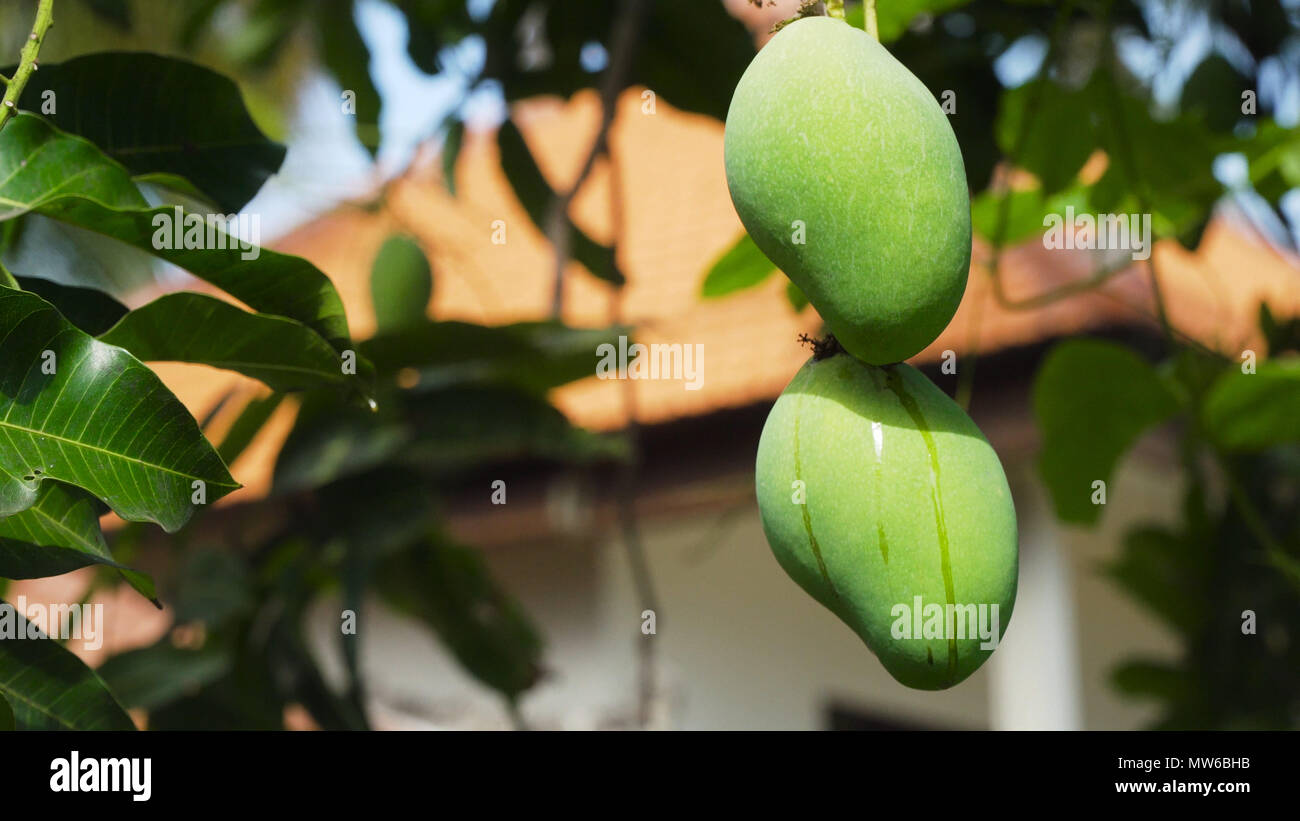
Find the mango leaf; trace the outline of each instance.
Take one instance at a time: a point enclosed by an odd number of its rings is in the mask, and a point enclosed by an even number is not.
[[[280,405],[283,399],[283,394],[274,393],[267,396],[250,400],[240,412],[218,447],[218,453],[227,465],[232,465],[262,429],[273,413]]]
[[[508,384],[539,395],[553,388],[595,374],[600,345],[617,345],[619,337],[628,335],[629,329],[622,327],[602,329],[573,329],[556,322],[534,322],[500,326],[485,326],[454,321],[430,322],[378,335],[360,344],[360,350],[375,366],[378,373],[391,375],[405,368],[415,368],[419,375],[416,390],[439,389],[458,384]]]
[[[133,722],[96,673],[62,645],[48,637],[7,602],[0,609],[0,696],[11,706],[17,728],[28,730],[135,730]]]
[[[22,289],[36,294],[55,306],[66,319],[81,330],[93,336],[104,332],[124,316],[129,310],[110,295],[96,289],[64,285],[40,278],[17,276],[17,280]]]
[[[130,8],[127,0],[84,0],[96,17],[106,21],[123,30],[129,30],[131,26],[131,17]]]
[[[5,732],[12,731],[16,729],[15,717],[13,711],[8,702],[1,694],[0,697],[0,732]]]
[[[1261,361],[1253,374],[1242,373],[1239,368],[1229,370],[1215,382],[1202,408],[1202,426],[1220,446],[1230,451],[1258,451],[1283,443],[1300,441],[1300,357]]]
[[[743,233],[734,244],[711,265],[701,286],[701,296],[706,299],[719,297],[760,284],[776,272],[776,268],[747,234]]]
[[[35,504],[41,481],[50,478],[87,489],[126,520],[156,522],[172,533],[192,515],[194,482],[204,482],[207,502],[212,502],[239,487],[185,408],[151,371],[123,350],[101,343],[72,326],[55,308],[34,294],[0,287],[0,341],[6,354],[0,362],[0,511],[0,515],[11,515]]]
[[[1194,690],[1190,678],[1185,671],[1169,663],[1151,660],[1134,659],[1123,662],[1112,671],[1111,680],[1117,690],[1129,696],[1155,699],[1166,702],[1175,702],[1184,700]]]
[[[354,21],[353,0],[324,0],[308,14],[316,27],[321,62],[334,77],[344,91],[355,94],[355,121],[358,137],[373,156],[378,146],[381,99],[370,76],[370,53]]]
[[[82,138],[63,134],[36,116],[21,113],[9,123],[0,142],[0,222],[33,212],[110,237],[182,267],[259,311],[296,319],[319,333],[339,352],[352,349],[343,305],[330,280],[306,260],[255,247],[245,248],[219,228],[204,222],[204,216],[185,211],[178,206],[150,208],[124,169]],[[197,248],[183,240],[187,230],[204,237]]]
[[[61,130],[84,137],[135,175],[168,174],[184,179],[213,200],[225,213],[237,213],[279,169],[287,149],[269,140],[251,120],[236,83],[217,72],[182,59],[149,53],[97,52],[55,64],[42,62],[19,99],[21,109],[40,112],[47,92],[54,92],[56,105],[47,118]]]
[[[357,382],[356,377],[343,374],[340,357],[319,334],[294,320],[268,314],[251,313],[210,295],[185,292],[165,295],[127,314],[99,338],[102,342],[124,348],[141,361],[182,361],[234,371],[261,381],[276,391],[292,391],[325,386],[339,387]]]
[[[1046,195],[1051,195],[1070,185],[1097,145],[1097,139],[1086,118],[1096,98],[1090,89],[1074,90],[1063,87],[1050,79],[1041,79],[1003,92],[995,127],[998,145],[1006,156],[1018,166],[1036,175]],[[1033,119],[1023,144],[1019,142],[1026,117]]]
[[[522,135],[513,121],[507,119],[498,130],[498,144],[502,169],[521,204],[536,227],[545,234],[547,230],[548,210],[555,193],[538,167]],[[613,265],[610,249],[592,240],[566,218],[566,230],[570,232],[571,255],[595,276],[616,285],[622,285],[625,280]]]
[[[101,509],[95,499],[84,491],[53,481],[45,481],[40,484],[36,501],[30,508],[0,520],[0,576],[12,579],[25,579],[51,577],[94,564],[117,568],[139,593],[156,603],[156,591],[150,577],[118,563],[111,555],[99,524]]]
[[[220,647],[206,646],[197,650],[176,647],[167,638],[157,644],[115,655],[98,668],[99,675],[124,706],[149,710],[168,704],[185,694],[212,683],[228,673],[232,663],[229,653]]]
[[[927,13],[936,15],[968,4],[972,0],[891,0],[877,4],[876,14],[879,38],[881,43],[890,43],[902,36],[915,18],[922,14]],[[863,28],[865,16],[863,6],[855,4],[846,10],[846,21],[858,28]]]
[[[787,300],[793,310],[797,313],[801,312],[809,305],[809,301],[802,291],[792,282],[787,282],[786,289],[786,294]]]
[[[1202,546],[1163,528],[1139,527],[1127,532],[1118,558],[1106,566],[1105,571],[1127,593],[1165,621],[1173,629],[1185,635],[1196,635],[1205,622],[1204,603],[1210,594],[1210,580],[1207,571],[1209,556]]]
[[[1076,184],[1051,196],[1044,196],[1041,188],[1010,191],[987,190],[973,198],[971,207],[972,221],[975,232],[991,242],[995,242],[1001,229],[1003,246],[1014,245],[1033,237],[1041,236],[1047,229],[1045,221],[1050,214],[1063,219],[1067,208],[1073,208],[1076,213],[1088,213],[1089,188]],[[1007,209],[1004,217],[1003,208]]]
[[[1034,409],[1042,439],[1039,468],[1058,515],[1065,522],[1095,524],[1103,506],[1092,503],[1094,481],[1108,482],[1119,459],[1144,430],[1167,419],[1177,408],[1176,398],[1161,380],[1155,368],[1121,345],[1100,340],[1078,339],[1060,343],[1048,354],[1035,379],[1033,391]]]
[[[372,265],[370,284],[373,308],[379,332],[426,323],[428,303],[432,295],[433,284],[431,267],[420,246],[410,238],[403,236],[394,236],[387,239],[381,247]]]
[[[465,123],[459,119],[454,119],[448,127],[445,134],[440,156],[444,184],[450,194],[455,197],[457,192],[455,174],[456,166],[463,146],[465,133]]]
[[[377,415],[358,408],[341,408],[317,394],[306,397],[296,425],[279,453],[272,484],[279,493],[312,488],[383,466],[406,466],[432,476],[445,477],[473,467],[530,459],[579,464],[628,459],[630,446],[622,437],[597,434],[574,426],[560,412],[543,399],[510,387],[473,385],[394,397],[381,402]]]
[[[386,599],[397,608],[424,621],[472,676],[512,700],[536,683],[541,675],[542,640],[523,609],[494,582],[478,550],[448,543],[436,537],[386,561],[378,571],[379,587]]]

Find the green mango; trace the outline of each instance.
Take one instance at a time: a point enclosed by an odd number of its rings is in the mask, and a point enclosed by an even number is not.
[[[756,487],[763,529],[779,563],[796,582],[853,629],[901,684],[920,689],[944,689],[965,680],[992,652],[1011,618],[1018,578],[1017,525],[1012,499],[998,456],[970,417],[921,373],[905,363],[877,368],[840,353],[806,363],[776,402],[764,426],[757,454]]]
[[[731,198],[747,231],[766,256],[800,288],[847,352],[866,362],[881,365],[905,360],[930,344],[949,323],[964,293],[972,251],[969,197],[961,152],[948,119],[926,87],[871,36],[835,18],[811,17],[787,25],[765,45],[742,76],[731,102],[725,130],[725,165]]]

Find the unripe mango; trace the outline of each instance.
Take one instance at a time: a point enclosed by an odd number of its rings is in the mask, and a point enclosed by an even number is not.
[[[730,195],[744,226],[759,248],[800,288],[847,352],[878,366],[904,360],[930,344],[949,323],[964,293],[971,253],[971,216],[962,155],[948,119],[928,89],[871,36],[835,18],[811,17],[787,25],[763,47],[741,78],[731,101],[725,132],[725,162]]]
[[[756,488],[763,528],[778,562],[799,585],[848,624],[899,682],[921,690],[952,687],[975,671],[994,650],[1011,616],[1017,586],[1018,562],[1016,518],[1007,480],[994,450],[968,415],[918,371],[904,363],[876,368],[842,353],[807,362],[775,403],[763,429],[757,455]]]

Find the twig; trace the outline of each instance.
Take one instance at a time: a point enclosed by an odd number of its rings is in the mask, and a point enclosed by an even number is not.
[[[52,16],[53,0],[40,0],[32,30],[21,51],[20,62],[12,78],[5,78],[5,93],[0,106],[0,130],[15,114],[18,101],[33,71],[37,70],[37,58],[45,36],[53,22]]]
[[[598,158],[607,151],[609,132],[616,114],[618,96],[623,89],[634,56],[640,24],[649,7],[648,0],[624,0],[621,10],[614,23],[610,38],[609,61],[600,86],[602,117],[597,134],[574,182],[567,190],[554,196],[548,210],[545,229],[555,251],[555,263],[552,314],[557,320],[561,317],[564,299],[564,271],[570,256],[571,232],[568,211],[574,198],[593,169]]]

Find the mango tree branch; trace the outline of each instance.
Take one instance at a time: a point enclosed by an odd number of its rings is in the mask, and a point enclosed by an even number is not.
[[[37,57],[45,36],[53,21],[52,16],[53,0],[40,0],[32,30],[21,51],[20,61],[13,78],[5,78],[5,93],[0,106],[0,130],[14,116],[18,101],[32,73],[37,67]]]
[[[602,117],[598,131],[575,181],[566,191],[555,195],[548,210],[545,229],[555,251],[555,266],[552,314],[557,320],[561,317],[564,295],[564,271],[570,256],[571,234],[568,211],[574,198],[594,167],[596,160],[606,152],[609,133],[615,117],[618,97],[625,86],[636,48],[638,31],[649,4],[646,0],[624,0],[619,13],[614,22],[609,45],[609,61],[600,86]]]

